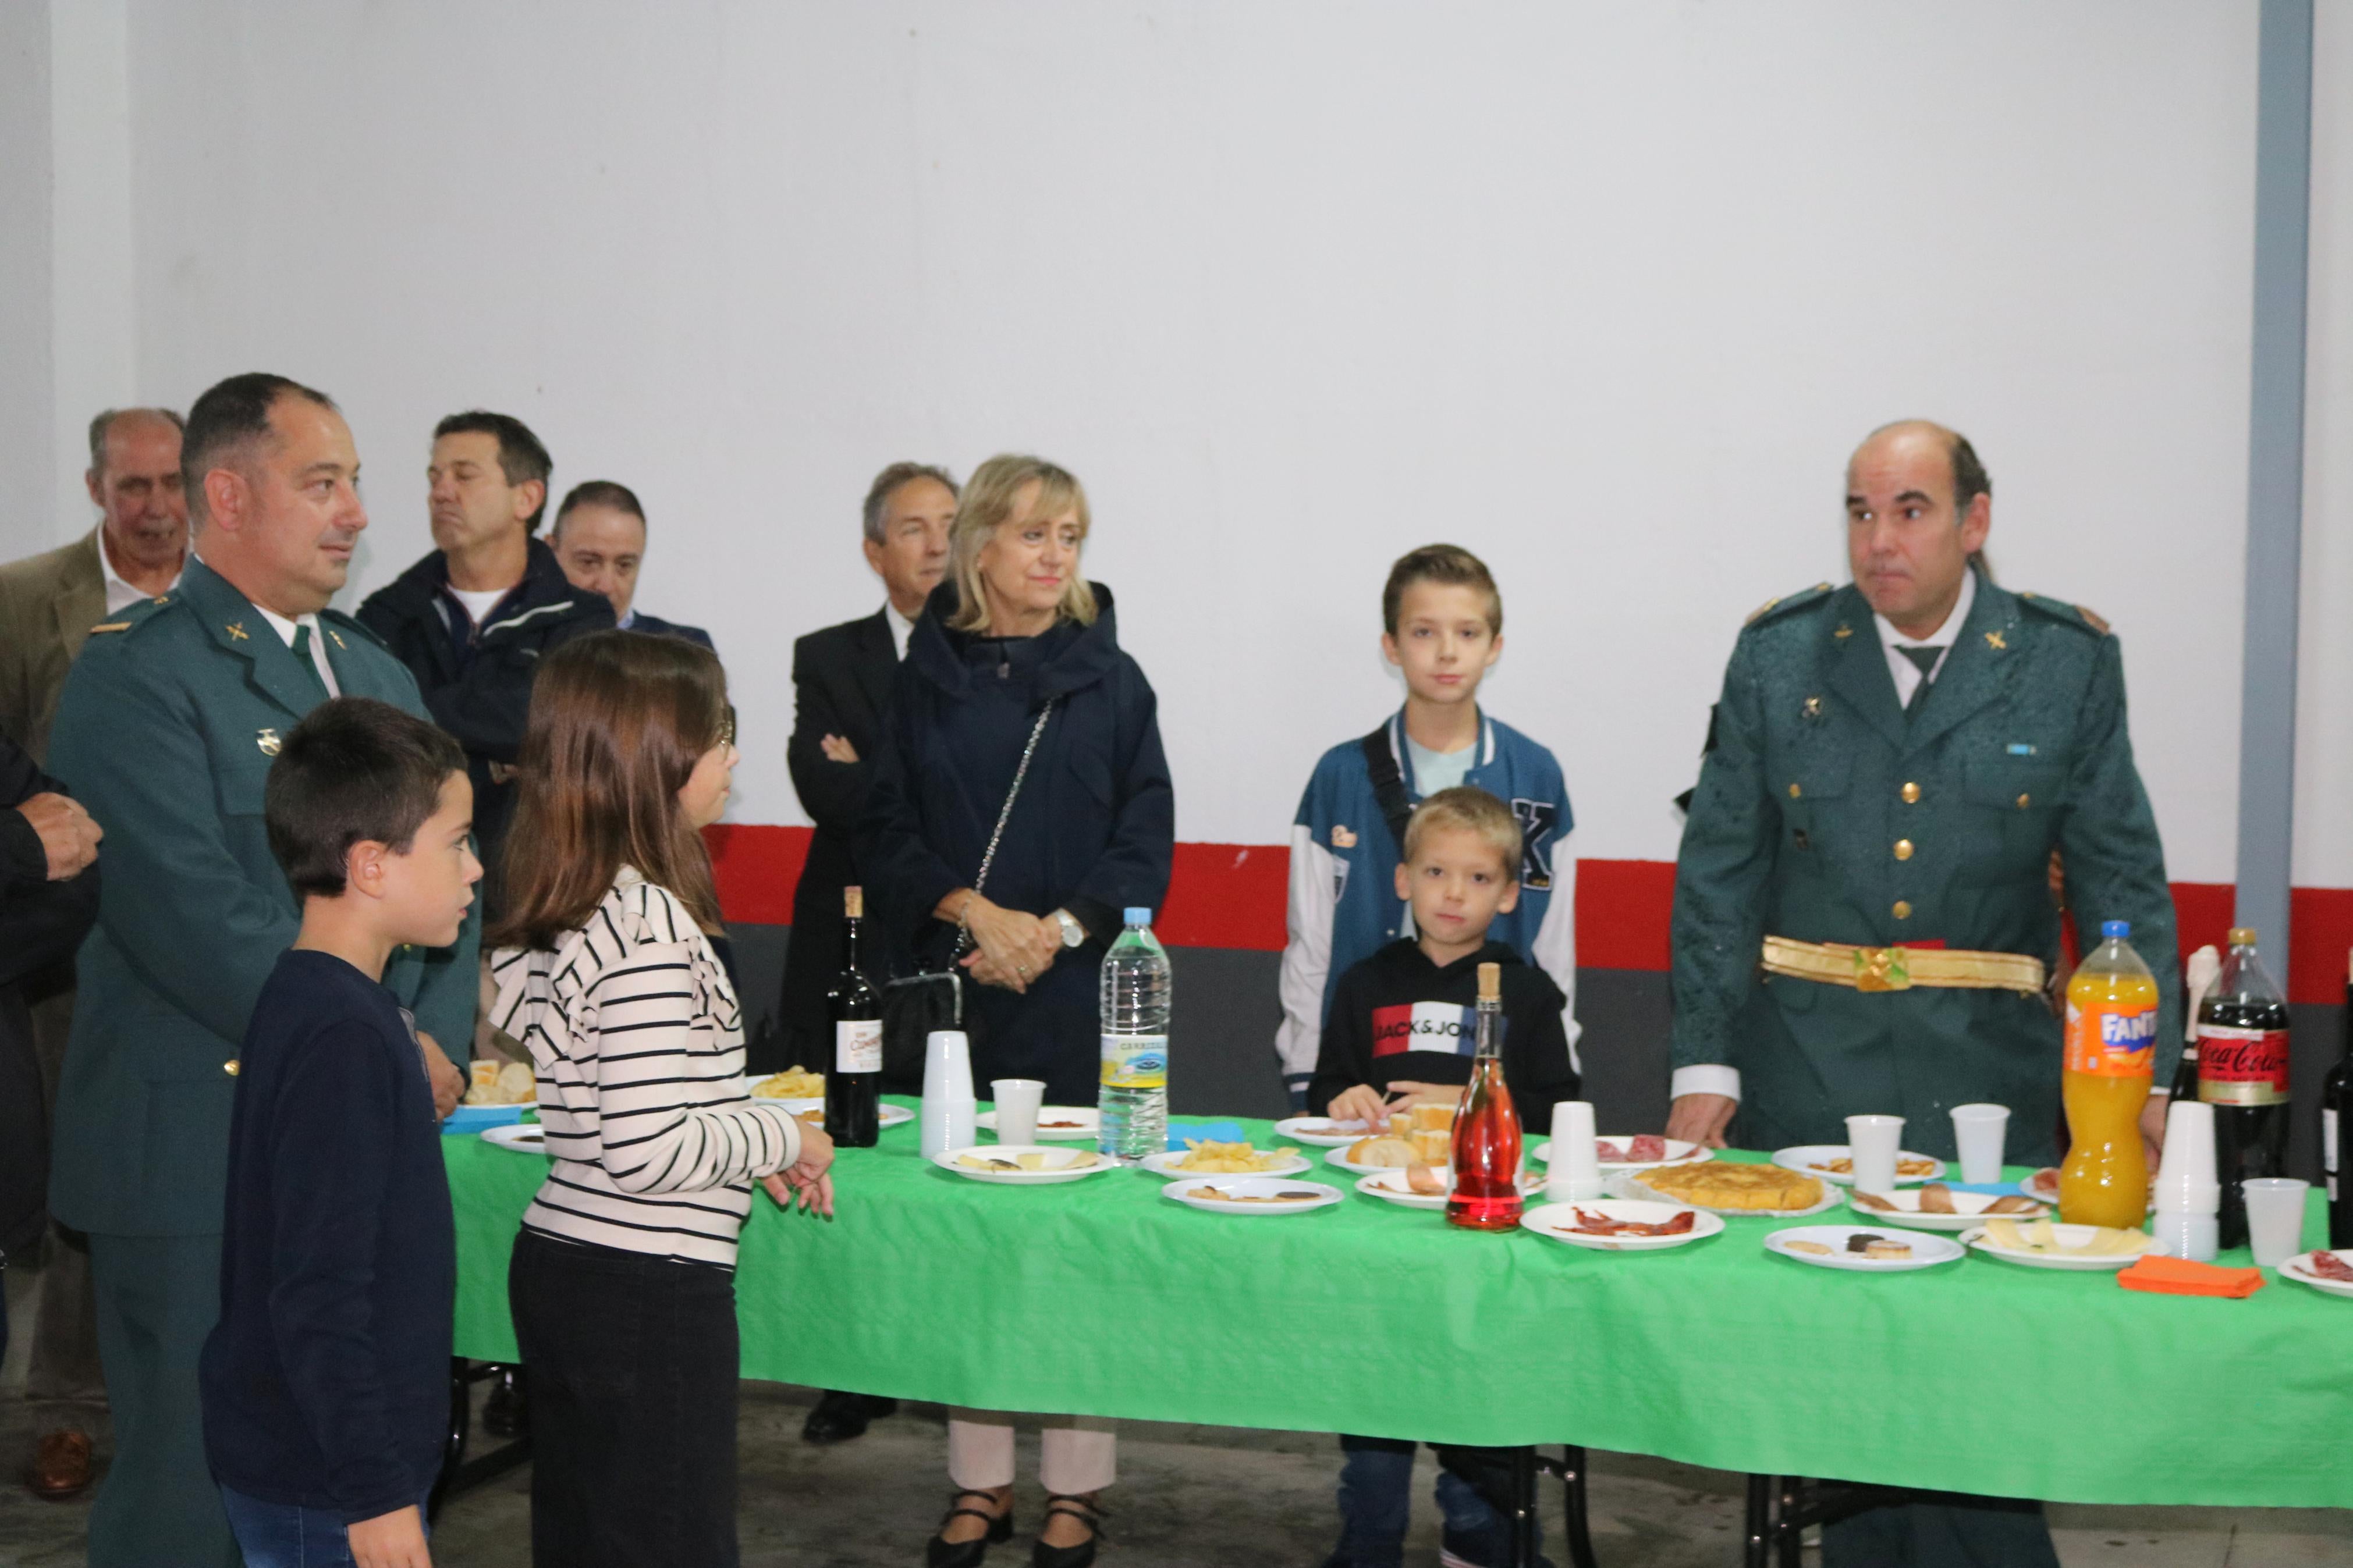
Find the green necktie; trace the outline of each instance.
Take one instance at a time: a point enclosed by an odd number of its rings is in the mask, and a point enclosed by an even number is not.
[[[1940,647],[1920,647],[1898,645],[1898,649],[1919,668],[1921,678],[1905,709],[1907,716],[1916,711],[1924,700],[1931,684],[1932,673],[1946,649]]]
[[[311,626],[298,622],[290,649],[299,664],[310,688],[314,690],[321,700],[327,700],[329,693],[313,658]]]

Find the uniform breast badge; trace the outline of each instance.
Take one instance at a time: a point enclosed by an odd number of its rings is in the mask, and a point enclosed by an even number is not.
[[[1345,825],[1335,825],[1331,830],[1330,836],[1333,847],[1340,849],[1350,849],[1357,845],[1358,836]]]
[[[232,639],[239,641],[249,640],[248,635],[243,627],[241,622],[233,622],[227,625],[226,631]]]
[[[1832,635],[1835,639],[1842,643],[1852,635],[1852,627],[1845,624],[1841,624],[1834,629]]]
[[[1983,635],[1989,647],[1996,650],[2006,650],[2007,645],[2003,634],[1999,630],[1989,630]]]
[[[257,737],[257,746],[264,755],[273,757],[279,754],[282,746],[282,741],[277,730],[271,727],[265,727],[259,730]]]
[[[1810,696],[1803,700],[1803,716],[1810,721],[1818,721],[1822,715],[1822,700],[1818,696]]]

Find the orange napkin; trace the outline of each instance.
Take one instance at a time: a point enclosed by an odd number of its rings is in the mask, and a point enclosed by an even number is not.
[[[2116,1279],[2126,1289],[2155,1293],[2243,1299],[2252,1295],[2263,1285],[2262,1270],[2254,1268],[2228,1268],[2145,1253],[2133,1264],[2117,1274]]]

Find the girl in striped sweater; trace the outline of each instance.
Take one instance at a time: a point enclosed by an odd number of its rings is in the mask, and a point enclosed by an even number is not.
[[[534,1402],[533,1562],[575,1568],[659,1563],[681,1568],[732,1568],[737,1562],[735,1507],[738,1340],[733,1276],[738,1235],[758,1184],[780,1205],[831,1215],[830,1144],[822,1131],[747,1095],[738,999],[709,938],[722,929],[701,829],[723,813],[736,755],[722,668],[712,652],[682,640],[605,631],[567,642],[541,663],[519,766],[522,799],[505,849],[506,911],[492,932],[493,1022],[531,1050],[552,1170],[526,1212],[511,1262],[510,1301]]]

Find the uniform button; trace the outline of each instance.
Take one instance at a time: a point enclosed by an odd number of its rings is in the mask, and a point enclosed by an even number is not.
[[[2031,805],[2031,794],[2021,793],[2017,799],[2017,805],[2020,809],[2027,809]]]
[[[1914,782],[1906,782],[1900,790],[1901,798],[1907,804],[1918,803],[1922,793],[1919,785]]]
[[[237,1058],[230,1058],[223,1063],[223,1071],[228,1076],[233,1078],[238,1075],[240,1068],[240,1061]]]
[[[1788,793],[1790,798],[1799,798],[1801,795],[1801,788],[1799,784],[1792,781],[1788,787]]]
[[[1896,920],[1908,920],[1912,913],[1912,907],[1908,901],[1899,900],[1894,904],[1892,913]]]
[[[1894,846],[1894,856],[1900,860],[1908,860],[1914,854],[1915,845],[1907,838],[1897,840]]]

